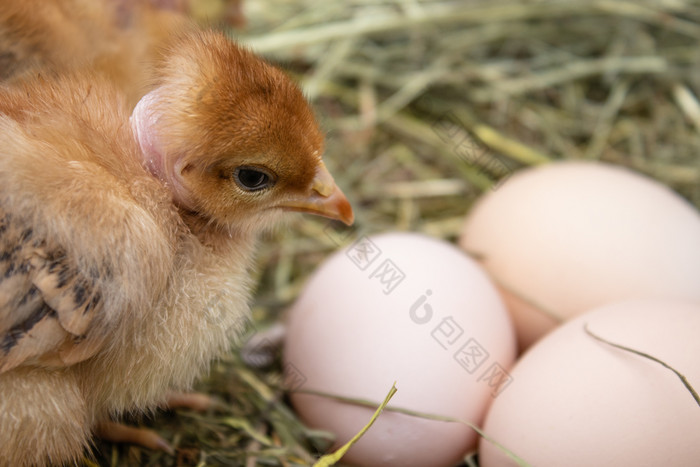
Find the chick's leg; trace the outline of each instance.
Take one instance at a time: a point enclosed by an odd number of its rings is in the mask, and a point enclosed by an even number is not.
[[[170,392],[166,397],[166,401],[165,408],[170,409],[184,408],[199,412],[205,412],[210,408],[214,406],[215,402],[213,398],[205,394],[199,393],[190,393]]]
[[[174,454],[174,450],[169,443],[152,430],[132,427],[115,422],[110,421],[106,421],[98,424],[95,430],[95,435],[100,438],[107,441],[117,443],[127,443],[141,446],[153,450],[161,450],[170,454]],[[214,405],[214,399],[207,395],[198,393],[187,393],[171,392],[166,397],[166,402],[163,407],[166,409],[187,408],[195,411],[204,412]]]
[[[96,436],[110,442],[121,443],[128,443],[142,446],[149,449],[156,450],[161,450],[173,455],[174,451],[170,444],[153,431],[147,429],[130,427],[122,424],[110,421],[98,423],[95,432]]]

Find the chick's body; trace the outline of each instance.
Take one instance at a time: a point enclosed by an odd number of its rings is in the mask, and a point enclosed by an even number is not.
[[[31,85],[33,108],[23,104],[22,90],[8,92],[0,98],[6,115],[0,119],[0,256],[0,421],[0,463],[19,465],[61,461],[80,453],[94,423],[108,414],[147,407],[163,398],[167,388],[188,386],[212,357],[222,352],[244,324],[247,313],[248,275],[254,239],[243,237],[232,239],[229,247],[207,248],[189,231],[170,200],[170,192],[140,166],[138,150],[127,124],[128,116],[108,84],[71,79],[58,84]]]
[[[151,69],[147,66],[156,56],[160,48],[166,46],[173,33],[190,27],[185,15],[176,10],[153,4],[152,0],[4,0],[0,12],[0,80],[9,83],[19,82],[37,74],[62,74],[76,68],[89,68],[105,75],[126,93],[130,103],[134,104],[145,91],[145,87],[152,76]]]
[[[144,410],[162,401],[167,390],[187,387],[205,370],[210,359],[224,352],[247,321],[251,262],[257,233],[272,224],[282,211],[306,211],[351,222],[352,210],[323,165],[320,133],[299,90],[279,71],[213,32],[185,36],[169,53],[159,86],[143,98],[130,119],[125,97],[114,84],[92,74],[73,74],[55,79],[37,78],[0,90],[0,432],[0,465],[41,465],[75,460],[81,455],[96,424],[122,412]]]

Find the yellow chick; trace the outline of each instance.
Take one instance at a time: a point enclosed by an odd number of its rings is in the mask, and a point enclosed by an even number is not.
[[[81,456],[95,429],[108,426],[111,418],[125,412],[147,410],[162,402],[168,390],[188,388],[207,368],[209,361],[227,350],[247,319],[251,283],[249,272],[259,231],[273,226],[285,211],[303,211],[352,223],[352,208],[323,164],[323,137],[301,92],[284,73],[215,32],[193,32],[176,39],[158,64],[157,85],[140,100],[130,116],[124,93],[111,81],[87,71],[54,78],[38,77],[0,89],[0,395],[0,465],[44,465],[75,461]]]

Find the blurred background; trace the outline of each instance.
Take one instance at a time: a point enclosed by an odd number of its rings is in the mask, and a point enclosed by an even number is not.
[[[227,29],[233,37],[287,69],[303,86],[327,134],[326,163],[355,208],[356,224],[350,228],[300,216],[265,238],[259,255],[258,286],[249,336],[280,320],[315,267],[329,254],[364,234],[389,231],[419,231],[454,243],[472,203],[483,193],[496,190],[514,171],[560,159],[599,160],[625,166],[655,178],[700,208],[700,2],[681,0],[629,1],[480,1],[360,0],[338,1],[290,0],[190,0],[190,13],[198,19]],[[176,458],[130,446],[97,444],[98,462],[104,465],[308,465],[332,440],[329,434],[306,429],[287,406],[280,357],[274,351],[256,368],[244,364],[238,351],[214,366],[211,377],[196,389],[217,395],[224,404],[208,414],[162,413],[140,422],[157,430],[178,449]],[[476,459],[468,456],[464,465],[478,465]]]

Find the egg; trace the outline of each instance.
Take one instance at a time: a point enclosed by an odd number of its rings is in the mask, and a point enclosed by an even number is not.
[[[460,239],[460,246],[480,259],[501,290],[515,324],[520,348],[526,348],[558,324],[594,307],[619,300],[637,298],[673,298],[700,302],[700,214],[686,201],[660,183],[626,169],[601,163],[585,162],[561,162],[519,172],[478,201],[466,219]]]
[[[670,300],[648,299],[627,301],[602,306],[567,323],[538,342],[520,359],[511,372],[513,382],[494,402],[489,411],[484,427],[485,432],[529,464],[543,467],[610,466],[697,466],[700,459],[700,407],[678,376],[657,362],[597,340],[586,333],[585,326],[599,338],[654,356],[682,373],[696,390],[700,389],[700,338],[700,304]],[[479,457],[481,467],[499,467],[517,465],[490,442],[481,439]]]
[[[511,381],[508,371],[515,357],[515,339],[512,324],[495,288],[477,263],[451,244],[417,234],[392,233],[369,237],[363,235],[354,244],[330,257],[312,276],[301,295],[289,311],[284,360],[287,383],[292,389],[291,401],[303,420],[311,427],[330,431],[337,436],[337,446],[346,443],[369,421],[374,410],[303,392],[309,390],[377,402],[382,401],[394,382],[398,390],[388,406],[462,419],[477,424],[481,423],[491,400],[507,388]],[[466,425],[426,419],[385,410],[380,417],[343,459],[344,463],[365,466],[452,466],[477,445],[477,434]]]

